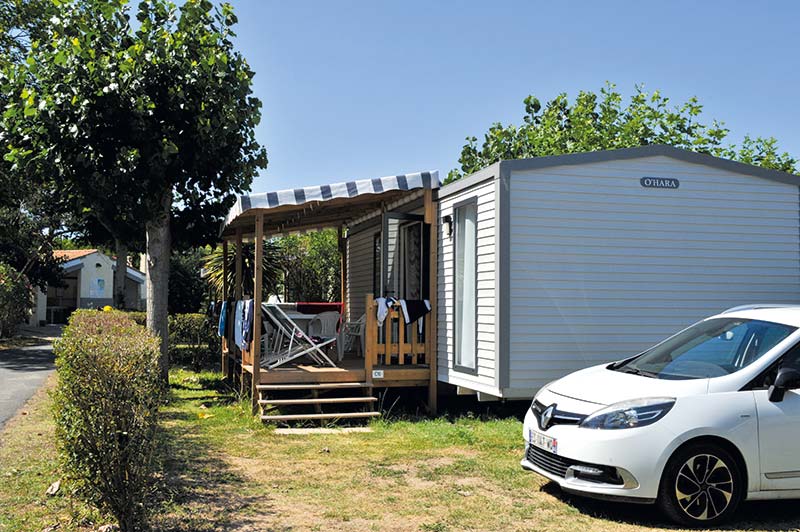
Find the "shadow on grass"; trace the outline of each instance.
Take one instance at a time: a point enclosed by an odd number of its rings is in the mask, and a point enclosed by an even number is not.
[[[159,446],[162,469],[160,510],[153,520],[154,529],[165,532],[207,532],[223,530],[270,530],[259,525],[273,513],[267,496],[255,493],[245,477],[235,470],[225,461],[224,456],[204,435],[189,413],[170,409],[162,412],[162,422],[165,428]]]
[[[555,482],[548,482],[540,489],[578,510],[582,514],[598,518],[640,526],[673,529],[684,529],[685,527],[674,525],[663,516],[657,506],[605,501],[576,496],[563,492]],[[744,502],[729,523],[714,528],[720,530],[749,530],[754,529],[773,532],[796,531],[800,526],[800,508],[795,500],[783,500],[781,501],[760,501]]]

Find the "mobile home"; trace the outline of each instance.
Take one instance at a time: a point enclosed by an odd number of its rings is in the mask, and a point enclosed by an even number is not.
[[[646,147],[500,162],[438,190],[439,219],[443,221],[439,248],[438,379],[489,397],[529,398],[545,383],[583,367],[634,355],[670,334],[706,316],[740,304],[800,302],[800,177],[666,146]]]

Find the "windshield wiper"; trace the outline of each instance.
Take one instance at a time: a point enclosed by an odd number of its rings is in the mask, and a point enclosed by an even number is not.
[[[655,373],[628,366],[617,369],[617,371],[630,374],[652,378],[658,378],[658,375]]]

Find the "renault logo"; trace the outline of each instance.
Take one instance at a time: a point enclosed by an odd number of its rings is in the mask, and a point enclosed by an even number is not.
[[[549,427],[551,422],[557,405],[556,404],[552,404],[542,412],[539,422],[540,422],[540,426],[543,430],[547,430]]]

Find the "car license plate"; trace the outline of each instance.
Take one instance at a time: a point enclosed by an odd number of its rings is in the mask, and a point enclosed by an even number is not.
[[[554,454],[558,454],[558,443],[556,438],[553,438],[540,433],[533,430],[529,430],[529,440],[530,444]]]

